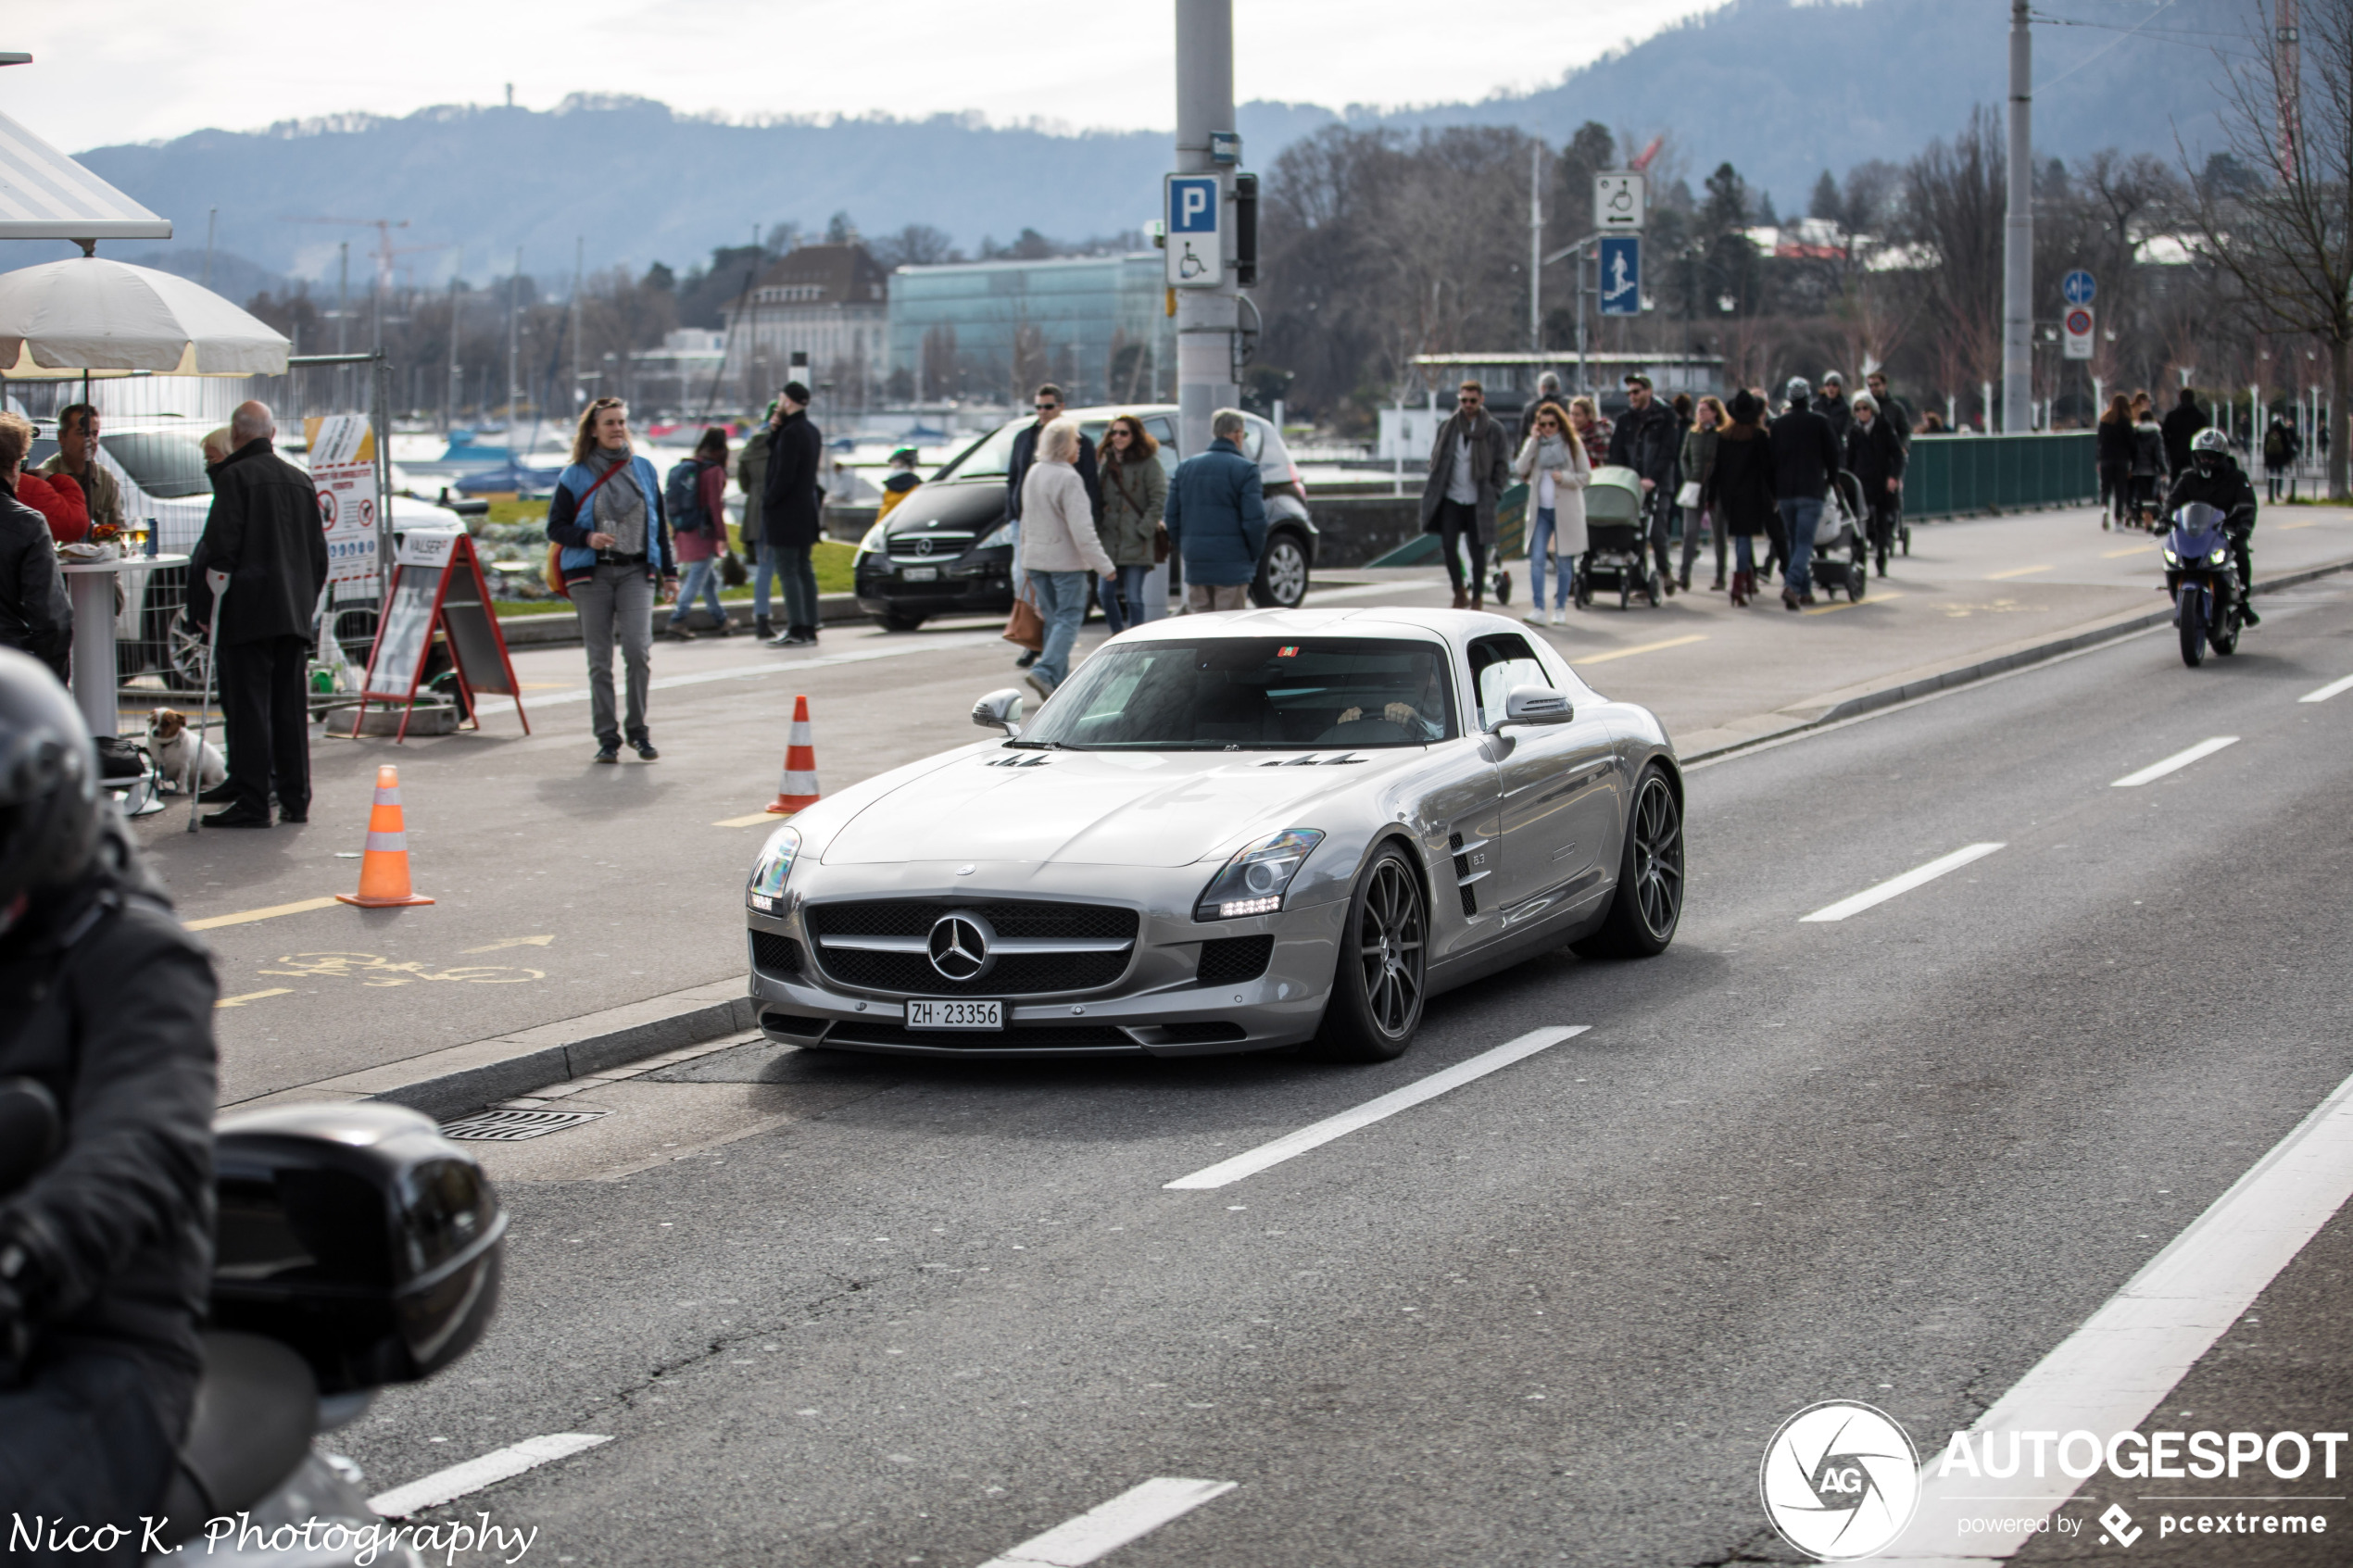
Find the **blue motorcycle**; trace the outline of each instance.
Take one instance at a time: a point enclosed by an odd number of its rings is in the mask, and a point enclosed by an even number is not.
[[[2234,654],[2243,621],[2244,600],[2224,511],[2205,503],[2192,503],[2175,511],[2162,548],[2166,589],[2173,600],[2182,657],[2187,667],[2199,667],[2208,644],[2220,656]]]

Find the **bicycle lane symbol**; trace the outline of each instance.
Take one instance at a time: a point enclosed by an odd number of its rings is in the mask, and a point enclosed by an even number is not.
[[[277,961],[284,968],[263,968],[258,973],[309,978],[351,980],[363,986],[381,987],[402,985],[416,982],[497,985],[522,984],[546,978],[545,971],[510,966],[462,966],[436,969],[419,961],[396,961],[379,955],[355,952],[319,952],[283,955]]]

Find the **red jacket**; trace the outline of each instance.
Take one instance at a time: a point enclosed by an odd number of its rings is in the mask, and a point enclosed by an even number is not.
[[[57,544],[73,544],[84,538],[91,524],[86,497],[79,483],[68,474],[40,475],[28,470],[20,474],[16,491],[19,499],[43,515]]]

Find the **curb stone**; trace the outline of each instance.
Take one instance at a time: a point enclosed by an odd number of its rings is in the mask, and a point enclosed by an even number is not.
[[[1968,684],[2171,622],[2173,611],[2169,608],[2114,620],[2091,628],[1864,692],[1835,701],[1808,716],[1805,701],[1764,718],[1785,718],[1787,722],[1677,757],[1683,766],[1708,760],[1958,686]],[[2270,594],[2353,569],[2353,559],[2345,559],[2259,581],[2250,593]]]

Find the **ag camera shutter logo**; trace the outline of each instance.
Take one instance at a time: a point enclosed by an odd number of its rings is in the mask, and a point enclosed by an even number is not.
[[[1759,1472],[1760,1499],[1774,1527],[1793,1547],[1820,1561],[1842,1562],[1869,1557],[1894,1543],[1910,1523],[1919,1499],[1919,1459],[1907,1434],[1892,1418],[1872,1406],[1846,1401],[1826,1401],[1806,1408],[1783,1423],[1768,1446]]]

